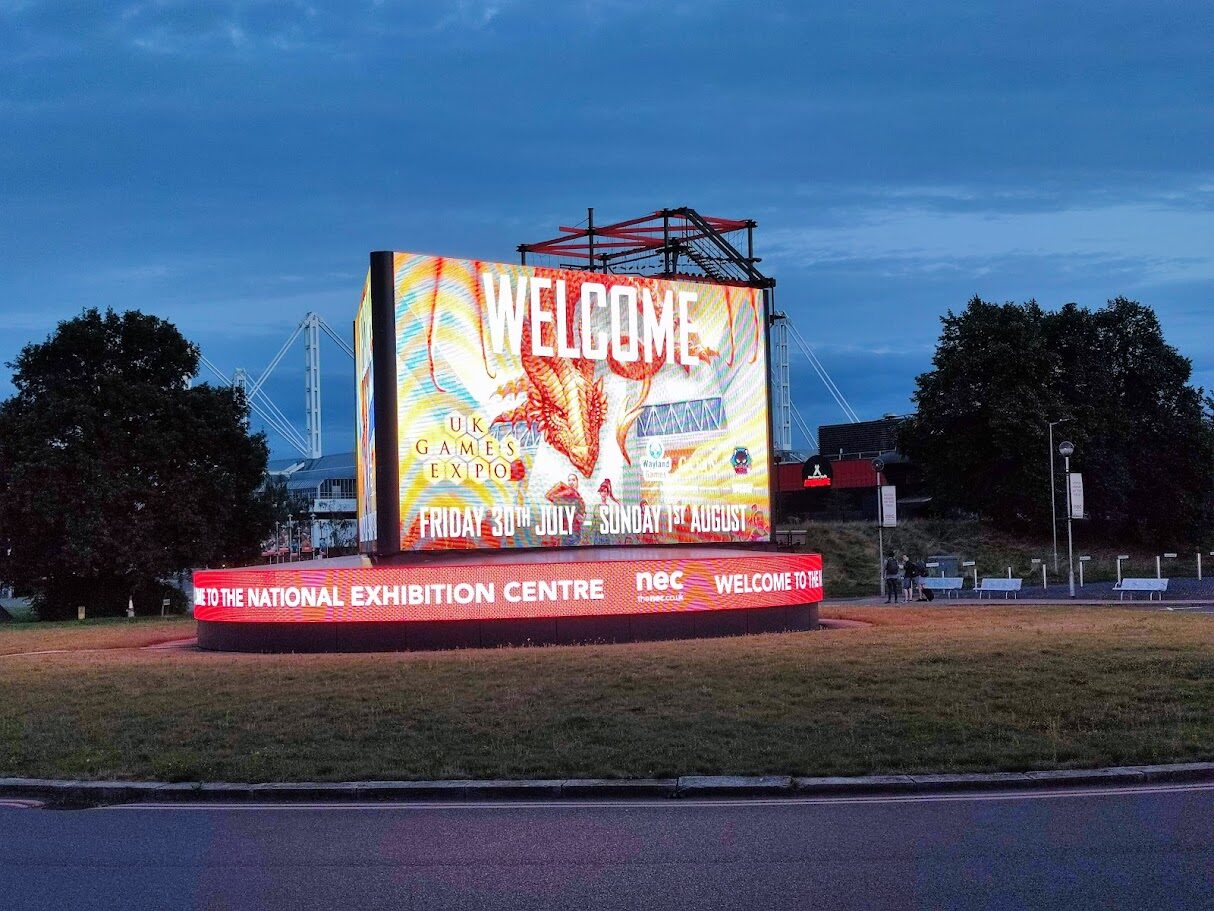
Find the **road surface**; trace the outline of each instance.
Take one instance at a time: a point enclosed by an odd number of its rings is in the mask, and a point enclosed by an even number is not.
[[[866,909],[1192,909],[1214,907],[1214,784],[1042,792],[822,799],[458,804],[138,807],[61,811],[0,806],[0,906],[6,909],[226,909],[346,911],[448,908],[691,909],[861,908]]]

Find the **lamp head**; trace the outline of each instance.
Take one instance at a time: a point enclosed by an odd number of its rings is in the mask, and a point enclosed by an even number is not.
[[[1065,457],[1069,457],[1074,453],[1075,447],[1070,441],[1064,441],[1058,445],[1058,452]]]

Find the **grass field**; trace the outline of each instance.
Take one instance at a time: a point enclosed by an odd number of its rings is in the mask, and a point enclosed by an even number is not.
[[[871,628],[667,643],[378,655],[231,655],[186,651],[116,649],[124,640],[136,644],[189,634],[189,622],[96,623],[75,631],[75,652],[34,655],[11,654],[66,645],[59,627],[0,627],[0,734],[0,775],[227,780],[644,776],[708,773],[860,774],[886,772],[1053,768],[1214,759],[1214,617],[1103,608],[956,607],[894,611],[860,607],[826,613],[871,622]]]

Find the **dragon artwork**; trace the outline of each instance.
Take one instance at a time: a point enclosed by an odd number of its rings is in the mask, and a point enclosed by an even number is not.
[[[564,456],[586,479],[592,476],[599,459],[601,432],[609,409],[602,376],[596,376],[596,362],[590,358],[535,355],[532,348],[532,328],[529,320],[523,322],[520,351],[522,375],[501,384],[495,392],[503,397],[522,396],[522,402],[494,417],[492,424],[529,423],[536,426],[547,443]],[[605,364],[612,373],[640,384],[613,434],[627,465],[632,463],[626,448],[626,435],[641,414],[651,391],[653,379],[667,362],[666,350],[650,361],[620,362],[610,350]],[[570,345],[577,335],[577,308],[583,278],[563,276],[568,283],[564,323]],[[736,353],[734,325],[736,316],[732,288],[725,289],[731,347],[727,363],[732,367]],[[701,361],[709,361],[720,353],[702,344],[693,332],[690,336],[690,349]],[[481,348],[486,370],[492,378],[484,343],[485,323],[483,303],[477,290],[477,322],[481,335]],[[437,292],[430,313],[429,357],[432,382],[441,390],[434,373],[433,346],[433,323],[436,318]],[[750,363],[757,358],[761,322],[754,294],[746,295],[755,315],[755,340]],[[541,344],[553,348],[557,330],[551,321],[541,327]]]

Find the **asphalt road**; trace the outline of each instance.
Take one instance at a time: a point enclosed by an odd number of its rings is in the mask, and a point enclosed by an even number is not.
[[[0,905],[8,911],[31,909],[241,909],[307,911],[455,908],[686,909],[909,909],[1192,909],[1214,907],[1214,784],[1059,792],[758,801],[328,806],[205,806],[57,811],[0,807]]]

